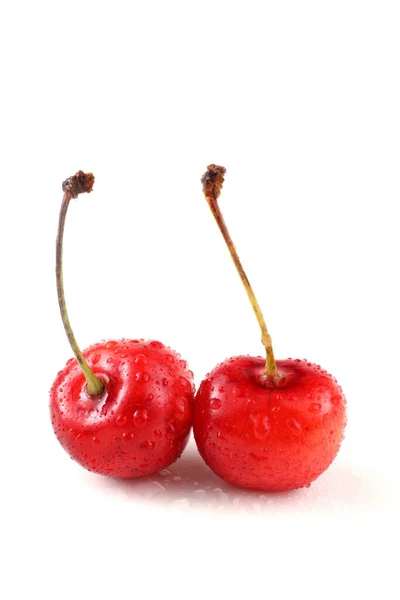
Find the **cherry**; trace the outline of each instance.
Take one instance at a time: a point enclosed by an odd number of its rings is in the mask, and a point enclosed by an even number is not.
[[[76,359],[70,359],[63,370],[59,372],[50,392],[50,411],[53,428],[59,442],[71,457],[88,470],[101,474],[115,477],[128,478],[150,475],[168,466],[180,456],[187,443],[191,427],[194,388],[193,383],[193,374],[178,354],[158,341],[125,340],[102,342],[92,346],[82,353],[79,348],[70,325],[65,302],[62,269],[62,254],[65,219],[71,198],[75,198],[81,193],[92,191],[95,176],[79,171],[63,183],[63,198],[58,226],[56,275],[58,296],[61,315],[66,333]]]
[[[261,337],[266,353],[266,360],[260,357],[240,356],[228,359],[213,369],[201,383],[195,399],[193,426],[195,439],[200,453],[207,464],[220,477],[237,486],[268,491],[283,491],[309,486],[333,461],[341,445],[346,423],[346,400],[336,380],[319,366],[300,359],[275,360],[271,339],[259,306],[249,281],[244,271],[219,207],[218,200],[224,180],[225,168],[211,164],[202,178],[203,190],[212,213],[219,227],[249,298],[261,329]]]

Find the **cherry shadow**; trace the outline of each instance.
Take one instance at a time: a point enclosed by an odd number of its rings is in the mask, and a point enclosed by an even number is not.
[[[126,499],[147,503],[153,503],[177,509],[196,509],[217,511],[254,513],[273,512],[281,514],[288,513],[303,513],[330,514],[347,512],[360,514],[363,510],[382,511],[400,502],[399,494],[384,495],[385,484],[380,474],[369,471],[354,469],[338,460],[308,488],[281,493],[271,493],[239,489],[223,481],[210,470],[201,458],[192,442],[179,460],[159,473],[142,479],[130,480],[118,480],[96,477],[96,485],[111,494],[122,494]]]

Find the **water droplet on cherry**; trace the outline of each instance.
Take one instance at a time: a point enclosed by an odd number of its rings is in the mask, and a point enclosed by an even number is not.
[[[186,391],[190,391],[192,390],[192,386],[190,382],[187,378],[180,376],[179,379],[179,383],[181,388]]]
[[[255,437],[260,440],[264,440],[268,437],[271,427],[267,416],[262,414],[253,414],[249,416],[253,422],[253,429]]]
[[[135,364],[140,365],[146,365],[148,364],[148,360],[146,356],[142,354],[138,354],[135,358],[134,361]]]
[[[155,443],[154,441],[146,440],[141,443],[141,448],[144,449],[152,449],[155,447]]]
[[[288,427],[292,432],[296,434],[300,434],[302,430],[302,426],[301,425],[296,419],[292,417],[287,420],[286,423]]]
[[[149,344],[149,346],[155,349],[160,349],[164,348],[164,346],[161,342],[157,341],[151,341]]]
[[[209,402],[210,409],[212,410],[216,410],[220,409],[222,404],[220,399],[218,398],[211,398]]]
[[[175,435],[175,427],[173,423],[171,423],[167,426],[166,430],[166,434],[168,439],[173,439]]]
[[[124,415],[118,415],[115,420],[117,425],[119,426],[123,426],[125,425],[127,421],[127,417]]]
[[[135,426],[140,429],[146,426],[146,425],[148,421],[148,413],[146,409],[137,409],[134,413],[133,418]]]
[[[140,371],[138,371],[135,375],[135,381],[138,382],[148,382],[150,378],[150,376],[146,373],[144,373]]]
[[[187,411],[187,399],[181,396],[177,396],[175,400],[175,402],[178,412],[178,416],[179,418],[183,418],[183,417]]]

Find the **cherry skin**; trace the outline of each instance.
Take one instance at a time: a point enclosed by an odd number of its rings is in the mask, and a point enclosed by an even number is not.
[[[131,478],[150,475],[166,467],[179,458],[187,443],[190,431],[194,389],[192,372],[187,370],[186,364],[177,353],[157,341],[121,340],[95,344],[83,353],[94,374],[105,383],[105,392],[98,396],[90,396],[87,392],[86,380],[76,360],[71,359],[57,377],[52,387],[50,395],[50,409],[52,425],[59,442],[71,458],[90,471],[104,475],[121,478]]]
[[[227,360],[215,368],[202,382],[195,398],[193,430],[199,452],[209,467],[224,480],[239,487],[278,492],[309,486],[332,462],[340,448],[346,423],[346,402],[342,391],[336,380],[318,366],[305,361],[289,359],[276,361],[280,379],[275,385],[269,384],[264,372],[265,360],[260,357],[239,356]]]

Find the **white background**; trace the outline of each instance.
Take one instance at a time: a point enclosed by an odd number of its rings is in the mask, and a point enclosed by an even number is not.
[[[399,479],[399,299],[400,11],[398,1],[255,1],[37,2],[4,1],[0,13],[1,86],[0,140],[1,162],[1,416],[2,480],[1,543],[6,554],[0,588],[3,599],[36,598],[78,599],[129,598],[360,598],[366,596],[398,599]],[[120,483],[85,472],[68,458],[54,438],[48,418],[48,391],[55,376],[71,355],[59,318],[54,279],[54,245],[62,181],[79,169],[95,171],[95,192],[72,203],[67,223],[65,250],[65,281],[71,321],[82,348],[103,338],[142,337],[159,339],[177,349],[189,361],[198,385],[206,372],[226,357],[243,353],[260,354],[259,332],[248,302],[202,195],[199,177],[211,161],[228,168],[221,206],[269,324],[277,357],[306,357],[334,373],[347,394],[349,423],[343,448],[331,468],[308,489],[281,495],[250,493],[227,486],[204,466],[192,445],[170,470],[143,482]]]

